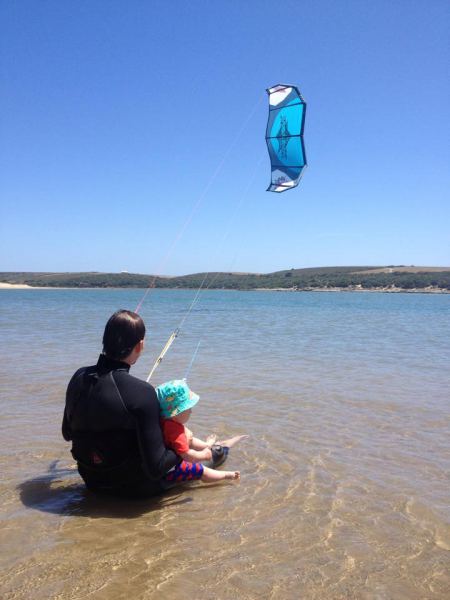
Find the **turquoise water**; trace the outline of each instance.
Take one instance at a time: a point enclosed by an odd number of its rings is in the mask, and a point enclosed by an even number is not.
[[[116,590],[126,590],[137,598],[177,598],[191,589],[203,598],[445,598],[449,590],[450,542],[449,476],[450,470],[450,295],[360,293],[205,292],[184,323],[182,331],[153,378],[153,383],[184,376],[200,341],[188,382],[202,397],[189,425],[198,435],[249,433],[252,438],[233,450],[229,467],[241,469],[241,485],[191,486],[162,505],[146,504],[128,511],[122,506],[103,506],[85,494],[73,469],[68,445],[59,437],[66,382],[77,367],[96,362],[105,321],[116,308],[136,308],[143,290],[0,290],[0,326],[3,356],[0,365],[1,406],[2,540],[10,550],[3,560],[2,587],[11,598],[33,598],[121,597]],[[155,290],[150,293],[141,311],[148,333],[145,354],[132,370],[144,379],[171,332],[180,324],[196,291]],[[184,553],[176,542],[182,522],[185,543],[196,552]],[[59,462],[57,476],[47,471],[54,460]]]

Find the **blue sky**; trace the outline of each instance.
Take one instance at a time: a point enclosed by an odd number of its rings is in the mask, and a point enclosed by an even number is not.
[[[14,2],[6,0],[0,6],[1,97],[0,184],[1,203],[0,270],[51,271],[127,271],[173,275],[212,270],[266,272],[295,267],[338,265],[450,265],[448,32],[450,20],[446,1],[383,0],[309,1],[176,1],[52,0]],[[268,109],[265,88],[278,83],[297,84],[308,103],[305,138],[309,166],[298,188],[283,194],[266,193],[270,172],[264,137]]]

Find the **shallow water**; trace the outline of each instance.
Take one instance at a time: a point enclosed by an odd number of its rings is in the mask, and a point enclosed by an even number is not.
[[[141,290],[0,290],[0,326],[3,356],[0,362],[2,499],[0,540],[2,547],[0,586],[3,598],[135,598],[269,599],[328,598],[383,599],[450,598],[450,373],[450,296],[362,293],[205,292],[154,377],[153,383],[184,376],[199,341],[200,345],[189,376],[190,385],[202,396],[189,425],[199,436],[250,433],[252,438],[233,449],[228,467],[241,469],[242,483],[185,486],[158,500],[127,502],[95,498],[84,491],[60,431],[66,381],[77,367],[96,362],[104,322],[119,307],[134,308],[143,294]],[[172,330],[178,325],[195,291],[156,291],[150,294],[141,310],[149,332],[145,355],[131,372],[144,378]]]

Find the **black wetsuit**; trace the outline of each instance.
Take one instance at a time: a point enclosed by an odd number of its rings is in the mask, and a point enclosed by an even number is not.
[[[165,447],[159,421],[159,406],[155,390],[151,385],[130,375],[128,364],[100,355],[97,365],[78,369],[68,385],[62,431],[64,439],[72,442],[72,453],[78,465],[78,470],[88,488],[115,494],[136,496],[157,494],[165,488],[161,478],[181,460],[173,451]]]

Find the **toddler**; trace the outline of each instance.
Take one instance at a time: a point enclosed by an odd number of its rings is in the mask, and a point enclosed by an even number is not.
[[[205,442],[193,436],[192,432],[185,426],[192,412],[192,407],[199,401],[199,396],[190,390],[185,380],[173,380],[160,385],[156,390],[160,407],[161,425],[166,446],[172,449],[184,460],[167,473],[165,479],[169,481],[174,481],[200,480],[207,483],[228,479],[233,480],[240,480],[240,471],[219,471],[203,465],[201,461],[211,460],[211,449],[216,443],[216,436],[209,436]],[[249,437],[244,435],[217,442],[222,446],[226,456],[229,448],[242,439]]]

